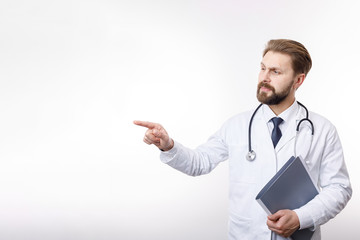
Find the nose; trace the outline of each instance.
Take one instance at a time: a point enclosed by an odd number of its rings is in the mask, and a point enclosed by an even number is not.
[[[269,71],[265,70],[260,70],[259,75],[259,82],[267,82],[265,83],[271,82],[270,76],[269,75]]]

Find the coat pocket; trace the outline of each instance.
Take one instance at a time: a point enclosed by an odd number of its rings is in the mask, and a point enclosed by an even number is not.
[[[240,216],[234,213],[230,212],[229,219],[229,240],[245,240],[250,239],[252,240],[251,237],[252,232],[250,228],[252,224],[251,225],[252,220],[248,218]]]

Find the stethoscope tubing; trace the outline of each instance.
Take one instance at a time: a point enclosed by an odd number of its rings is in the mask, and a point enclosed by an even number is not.
[[[247,161],[251,161],[255,160],[256,156],[256,154],[251,145],[251,132],[253,119],[257,112],[263,104],[261,103],[255,110],[250,119],[248,133],[248,147],[249,151],[246,156]],[[309,118],[309,113],[307,108],[301,103],[297,101],[298,104],[305,109],[306,113],[306,117],[300,120],[296,128],[296,133],[294,151],[295,156],[296,154],[296,142],[298,133],[300,129],[301,124],[305,121],[309,122],[311,126],[311,134],[313,139],[314,131],[314,126],[312,122]],[[312,143],[312,138],[311,141]]]

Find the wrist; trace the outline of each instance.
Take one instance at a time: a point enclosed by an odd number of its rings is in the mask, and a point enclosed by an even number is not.
[[[171,150],[174,146],[174,142],[170,137],[170,142],[167,147],[162,148],[158,148],[162,151],[165,152]]]

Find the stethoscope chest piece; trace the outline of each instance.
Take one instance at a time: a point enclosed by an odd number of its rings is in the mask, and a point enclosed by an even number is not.
[[[248,161],[254,161],[256,157],[256,153],[252,150],[247,153],[246,158]]]

